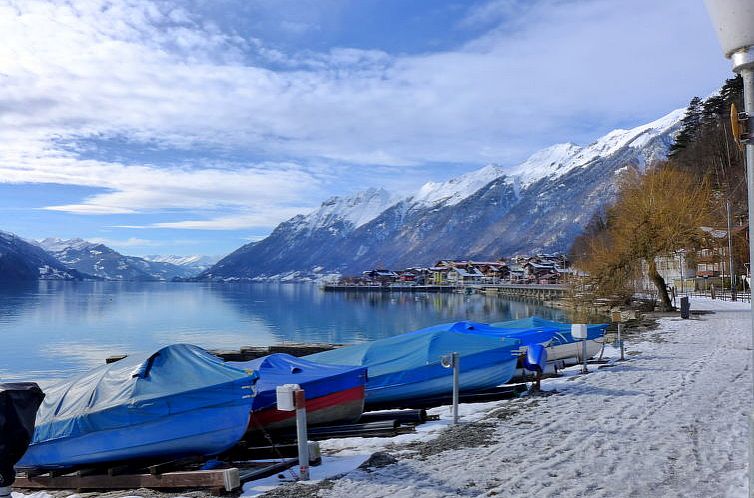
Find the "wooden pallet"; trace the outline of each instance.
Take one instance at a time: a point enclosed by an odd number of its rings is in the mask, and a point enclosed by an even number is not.
[[[86,472],[78,471],[64,475],[53,475],[47,474],[32,476],[17,476],[13,487],[28,489],[93,489],[104,490],[145,488],[162,489],[166,488],[175,489],[200,488],[208,489],[215,493],[229,492],[238,489],[241,485],[239,468],[233,467],[228,469],[207,470],[177,471],[158,474],[147,473],[115,475],[103,474],[90,475]]]
[[[234,462],[233,466],[227,468],[204,470],[196,469],[207,459],[197,458],[187,458],[177,460],[148,464],[137,462],[89,467],[75,467],[50,471],[30,469],[19,473],[13,487],[21,489],[35,489],[115,490],[143,488],[162,489],[206,489],[216,495],[237,490],[245,482],[273,475],[294,466],[298,463],[298,458],[286,458],[274,461],[258,461],[250,460]]]

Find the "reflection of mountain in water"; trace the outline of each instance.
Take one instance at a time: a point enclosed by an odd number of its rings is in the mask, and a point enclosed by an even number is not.
[[[188,342],[207,348],[236,348],[247,345],[268,345],[288,341],[350,343],[386,337],[440,323],[467,319],[486,322],[536,315],[561,320],[563,312],[527,303],[480,295],[441,294],[325,293],[310,284],[243,284],[124,282],[55,282],[41,281],[0,287],[0,381],[14,379],[45,381],[100,365],[108,355],[153,351],[166,344]]]
[[[445,322],[468,320],[487,322],[526,317],[535,314],[552,319],[564,319],[563,311],[535,304],[480,295],[387,293],[325,293],[311,285],[208,284],[226,302],[236,307],[242,315],[264,321],[272,328],[279,339],[300,342],[320,342],[349,343],[381,338]]]

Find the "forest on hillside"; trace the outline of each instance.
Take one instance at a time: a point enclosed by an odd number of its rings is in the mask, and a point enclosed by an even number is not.
[[[646,275],[656,288],[663,309],[669,309],[671,305],[666,283],[657,268],[657,260],[687,249],[691,264],[698,249],[719,246],[720,241],[712,239],[710,230],[702,230],[701,226],[727,232],[728,210],[733,224],[733,252],[735,269],[748,268],[748,242],[743,228],[748,222],[745,152],[732,131],[731,109],[743,109],[743,92],[742,79],[737,77],[725,81],[719,92],[705,99],[694,97],[690,102],[667,160],[644,171],[629,164],[620,180],[616,201],[597,213],[572,245],[571,255],[576,264],[588,272],[588,285],[596,295],[627,300],[635,293]]]

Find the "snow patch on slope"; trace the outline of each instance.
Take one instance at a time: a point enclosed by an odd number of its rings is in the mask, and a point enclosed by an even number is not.
[[[427,206],[437,204],[442,204],[446,206],[450,206],[455,205],[476,192],[481,188],[505,174],[504,169],[496,165],[491,164],[480,169],[463,175],[445,182],[428,182],[422,186],[412,199],[415,203]]]
[[[50,237],[36,242],[36,245],[49,252],[59,252],[68,249],[81,250],[85,250],[98,245],[80,238],[68,239],[69,240],[58,238]]]
[[[397,203],[400,198],[382,188],[371,188],[347,197],[333,197],[323,202],[319,209],[318,209],[302,218],[301,223],[304,227],[313,230],[327,227],[338,221],[344,221],[352,224],[353,228],[357,228],[373,220],[388,208]]]
[[[605,135],[586,147],[581,147],[571,143],[559,144],[545,148],[535,153],[522,163],[509,169],[508,174],[519,182],[521,188],[528,186],[544,178],[554,179],[565,174],[574,169],[588,167],[595,159],[608,157],[618,152],[625,147],[640,149],[648,144],[653,138],[668,132],[671,128],[679,126],[681,120],[685,113],[685,109],[681,108],[673,111],[657,120],[628,130],[616,129]]]
[[[179,266],[197,267],[198,266],[210,266],[220,260],[220,257],[213,256],[193,255],[188,256],[168,255],[148,255],[143,257],[144,260],[154,262],[163,263],[167,263]]]

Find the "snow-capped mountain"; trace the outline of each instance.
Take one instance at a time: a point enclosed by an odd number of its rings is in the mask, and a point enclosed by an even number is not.
[[[164,255],[147,255],[142,258],[148,261],[159,263],[166,263],[177,266],[191,269],[198,273],[210,267],[219,261],[220,257],[216,256],[191,255],[189,256]]]
[[[480,169],[442,183],[427,182],[412,196],[407,201],[424,206],[436,206],[441,204],[447,206],[456,205],[471,194],[475,192],[495,179],[501,176],[505,173],[504,169],[496,165],[488,165]]]
[[[123,255],[103,244],[84,240],[79,238],[67,240],[56,238],[47,238],[38,242],[39,246],[65,265],[82,272],[109,280],[144,281],[159,281],[190,277],[197,274],[199,270],[163,262],[148,261],[142,258]]]
[[[243,246],[197,277],[201,279],[263,279],[331,273],[355,274],[376,266],[395,268],[431,264],[441,258],[494,258],[519,253],[566,251],[596,210],[615,196],[617,176],[626,168],[643,168],[665,158],[685,112],[680,108],[653,122],[627,130],[614,130],[589,145],[557,144],[534,153],[524,162],[512,167],[490,165],[445,182],[428,182],[411,195],[399,199],[380,189],[371,189],[350,197],[330,199],[309,215],[300,215],[280,224],[266,239]]]
[[[87,277],[75,270],[71,269],[37,246],[28,242],[13,234],[0,231],[0,281],[37,280],[81,280]]]

